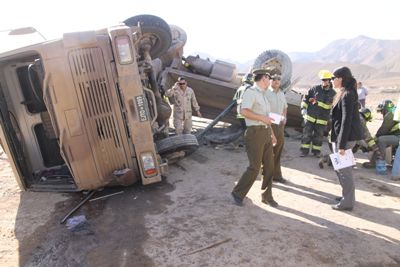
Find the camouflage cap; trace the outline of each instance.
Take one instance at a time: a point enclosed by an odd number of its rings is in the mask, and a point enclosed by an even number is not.
[[[270,70],[269,70],[265,68],[260,68],[258,69],[254,69],[252,72],[254,76],[259,75],[269,75],[267,76],[271,77]]]

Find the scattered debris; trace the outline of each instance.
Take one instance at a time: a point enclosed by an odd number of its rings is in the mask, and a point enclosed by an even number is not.
[[[373,193],[374,196],[382,196],[382,194],[380,193]]]
[[[124,191],[121,191],[107,195],[102,196],[92,199],[89,200],[89,202],[91,202],[102,199],[112,196],[117,195],[123,193],[124,193]]]
[[[94,191],[94,190],[90,192],[85,199],[81,201],[78,205],[69,212],[60,222],[62,224],[77,210],[84,204],[93,196],[96,191]]]
[[[77,215],[79,216],[75,216],[68,219],[66,225],[67,229],[74,231],[74,229],[76,229],[82,224],[86,223],[87,221],[85,215]]]
[[[206,250],[220,245],[227,242],[232,241],[232,238],[227,238],[227,239],[214,243],[210,245],[194,251],[190,252],[180,255],[181,256],[186,256],[190,255]]]
[[[128,186],[133,184],[135,181],[133,170],[132,170],[128,168],[124,168],[126,169],[116,170],[112,173],[113,178],[120,184],[124,186]]]
[[[68,218],[66,225],[69,230],[75,234],[80,235],[93,235],[94,233],[90,226],[90,225],[85,216],[86,215],[81,215],[73,217],[69,219]]]

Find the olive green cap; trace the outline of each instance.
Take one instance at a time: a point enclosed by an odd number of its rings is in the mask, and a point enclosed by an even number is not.
[[[257,75],[269,75],[267,76],[271,77],[270,70],[269,70],[265,68],[260,68],[258,69],[254,69],[252,72],[254,76]]]

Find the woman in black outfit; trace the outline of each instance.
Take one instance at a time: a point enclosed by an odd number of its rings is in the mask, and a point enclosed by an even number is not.
[[[351,149],[355,144],[356,141],[362,139],[362,130],[358,107],[358,99],[356,81],[348,67],[339,67],[333,73],[333,86],[337,92],[333,105],[332,112],[332,126],[331,139],[335,144],[336,150],[340,155],[345,155],[347,149]],[[355,202],[355,187],[352,172],[352,166],[336,171],[340,183],[342,187],[342,197],[336,198],[340,202],[332,207],[334,210],[352,210]]]

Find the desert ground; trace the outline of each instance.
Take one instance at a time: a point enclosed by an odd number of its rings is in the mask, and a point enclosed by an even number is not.
[[[357,163],[354,169],[357,202],[352,212],[335,211],[331,209],[335,197],[341,195],[341,189],[334,171],[327,167],[319,169],[316,157],[299,158],[300,133],[288,128],[291,137],[287,137],[282,160],[284,177],[289,181],[285,184],[274,183],[273,194],[280,207],[274,208],[261,203],[261,182],[258,178],[241,207],[234,206],[229,193],[248,164],[244,147],[229,145],[203,145],[194,153],[169,168],[169,173],[163,182],[154,185],[108,188],[95,193],[94,197],[123,192],[110,197],[87,203],[71,216],[85,215],[86,223],[79,228],[69,229],[59,221],[87,195],[81,193],[45,193],[20,191],[8,163],[7,156],[3,154],[0,160],[0,208],[2,212],[0,223],[0,266],[221,266],[400,266],[400,181],[393,181],[387,176],[376,175],[373,170],[363,169],[361,164],[367,160],[367,154],[356,153]],[[396,100],[399,94],[375,91],[367,97],[367,106],[374,108],[382,100],[387,98]],[[369,126],[373,134],[383,120],[375,114],[374,120]],[[322,148],[328,153],[326,142]]]

